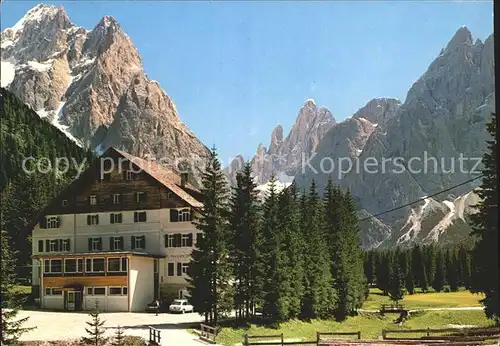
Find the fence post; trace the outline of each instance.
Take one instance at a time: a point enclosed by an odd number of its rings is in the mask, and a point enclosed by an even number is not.
[[[316,332],[317,345],[319,345],[320,337],[320,332]]]
[[[384,328],[382,331],[382,339],[385,340],[386,338],[386,331]]]
[[[284,340],[283,333],[281,333],[281,345],[283,346],[284,344]]]
[[[359,330],[357,333],[358,339],[361,339],[361,333]]]
[[[248,344],[248,334],[245,334],[244,337],[244,342],[245,346],[249,345]]]
[[[427,335],[429,338],[430,334],[430,327],[428,327],[427,330]]]
[[[158,340],[157,341],[160,346],[161,343],[161,339],[160,330],[157,330],[158,336]]]

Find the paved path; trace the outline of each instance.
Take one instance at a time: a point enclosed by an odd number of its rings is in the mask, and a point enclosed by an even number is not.
[[[197,336],[188,332],[187,330],[198,325],[202,321],[202,317],[195,313],[185,314],[175,314],[163,313],[158,315],[143,313],[102,313],[101,315],[105,322],[104,327],[107,329],[106,336],[112,336],[115,330],[118,325],[122,326],[126,335],[131,335],[140,336],[148,340],[149,325],[150,326],[161,330],[161,344],[167,346],[198,346],[206,344],[199,340]],[[44,341],[50,341],[70,339],[78,339],[86,334],[85,329],[87,327],[86,322],[90,321],[91,319],[87,312],[57,312],[35,311],[20,311],[18,318],[29,317],[25,325],[27,327],[38,327],[22,336],[20,340],[27,341],[31,340]]]
[[[485,308],[476,306],[474,307],[459,307],[439,308],[432,308],[414,309],[410,309],[409,312],[424,311],[455,311],[470,310],[468,311],[475,310],[482,310]],[[359,312],[371,312],[373,313],[378,312],[381,310],[376,310],[358,309]]]

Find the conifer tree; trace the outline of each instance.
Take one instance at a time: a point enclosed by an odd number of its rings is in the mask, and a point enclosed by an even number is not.
[[[388,258],[389,270],[389,283],[388,292],[390,299],[396,303],[403,299],[405,292],[405,274],[402,267],[400,259],[401,257],[399,250],[394,253],[390,254]]]
[[[445,260],[443,255],[443,251],[441,249],[437,249],[436,253],[435,270],[434,279],[433,277],[432,285],[433,289],[437,292],[441,292],[444,288],[446,272],[445,271]]]
[[[115,331],[115,333],[113,339],[111,343],[112,346],[125,346],[125,337],[123,328],[120,326],[119,325]]]
[[[405,286],[407,293],[411,295],[414,294],[415,286],[415,276],[413,271],[414,269],[412,261],[412,252],[409,250],[404,252],[404,255],[406,259],[407,265],[406,271]]]
[[[445,264],[446,272],[446,281],[450,288],[450,290],[454,292],[459,290],[458,289],[459,276],[458,269],[458,258],[455,247],[450,247],[446,252],[446,266]]]
[[[303,319],[320,318],[326,318],[333,310],[336,305],[337,297],[337,293],[333,288],[333,281],[327,243],[325,238],[325,211],[323,203],[319,198],[314,180],[313,179],[305,205],[305,211],[301,212],[304,218],[303,223],[303,237],[308,240],[305,245],[304,266],[304,293],[301,304],[301,315]],[[345,283],[342,290],[347,291]]]
[[[217,325],[219,317],[230,311],[233,306],[231,280],[232,268],[230,264],[228,239],[230,239],[229,224],[229,190],[215,148],[211,152],[210,159],[202,176],[202,185],[201,192],[203,196],[203,206],[200,211],[201,217],[195,224],[198,229],[203,232],[202,240],[193,253],[193,257],[190,264],[190,292],[195,308],[201,313],[206,314],[207,322]]]
[[[246,163],[242,171],[237,174],[236,179],[237,183],[232,195],[231,202],[231,223],[232,239],[231,256],[236,284],[235,295],[235,304],[239,317],[248,319],[254,308],[254,305],[258,297],[260,285],[259,280],[263,276],[259,273],[257,260],[259,243],[261,241],[260,232],[260,204],[255,182],[251,174],[251,163]]]
[[[295,182],[290,187],[282,191],[279,198],[278,228],[282,239],[284,251],[286,254],[286,270],[291,283],[287,287],[291,290],[287,293],[288,305],[288,318],[297,318],[300,313],[302,296],[304,292],[303,281],[304,283],[304,260],[302,251],[304,247],[300,223],[300,217],[299,202],[297,194]]]
[[[103,346],[107,344],[108,338],[104,337],[105,331],[103,327],[105,320],[101,320],[100,316],[99,305],[98,301],[96,301],[94,309],[89,315],[91,316],[92,320],[91,322],[86,322],[89,327],[85,329],[88,335],[87,337],[81,337],[81,345]]]
[[[487,125],[487,129],[492,138],[487,142],[488,146],[487,151],[483,156],[482,162],[484,166],[482,170],[483,178],[478,194],[481,200],[476,207],[478,212],[470,216],[474,225],[473,230],[473,235],[477,240],[473,252],[473,280],[471,280],[471,292],[484,292],[485,298],[481,301],[485,307],[485,312],[488,317],[493,319],[500,324],[500,297],[498,269],[499,257],[498,245],[499,211],[498,205],[499,201],[498,159],[498,144],[495,136],[497,133],[497,115],[493,112],[491,120]]]
[[[458,254],[459,258],[459,272],[460,270],[459,279],[459,285],[460,285],[468,289],[470,288],[471,280],[471,256],[470,252],[468,248],[462,244],[459,248]]]
[[[18,313],[22,302],[17,298],[14,290],[16,277],[15,267],[15,261],[13,251],[9,248],[7,231],[1,230],[1,259],[0,263],[1,309],[1,345],[8,345],[15,344],[21,335],[33,329],[22,326],[28,319],[28,317],[22,318],[17,318]]]

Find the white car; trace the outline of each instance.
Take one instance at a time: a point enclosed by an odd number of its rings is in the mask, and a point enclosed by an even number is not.
[[[194,307],[185,299],[175,299],[169,307],[169,311],[172,312],[178,312],[183,313],[188,312],[192,312],[194,311]]]

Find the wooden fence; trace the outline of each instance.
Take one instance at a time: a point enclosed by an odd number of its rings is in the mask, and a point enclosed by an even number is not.
[[[317,332],[316,340],[310,340],[288,341],[284,339],[283,333],[275,335],[252,335],[244,334],[243,346],[260,346],[264,345],[273,346],[296,345],[296,346],[305,345],[322,345],[333,339],[337,340],[339,338],[331,338],[331,337],[348,336],[354,336],[358,339],[361,339],[361,332]],[[323,338],[328,335],[330,338]]]
[[[500,338],[500,328],[496,327],[491,328],[453,328],[435,329],[429,328],[425,329],[401,330],[382,330],[382,336],[383,340],[413,340],[417,339],[422,340],[437,340],[455,342],[479,342],[487,340],[496,339]],[[413,334],[412,336],[402,337],[392,337],[387,335],[389,334]],[[419,336],[415,336],[415,334],[422,334]]]
[[[161,331],[155,328],[151,327],[149,327],[149,345],[154,346],[159,346],[161,341],[161,337],[160,333]]]
[[[210,343],[215,344],[216,342],[216,337],[218,332],[218,328],[203,324],[200,324],[200,334],[199,338]]]
[[[406,311],[406,309],[404,305],[400,304],[382,304],[381,306],[380,313],[400,313]]]

